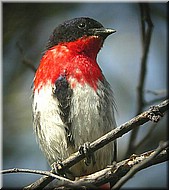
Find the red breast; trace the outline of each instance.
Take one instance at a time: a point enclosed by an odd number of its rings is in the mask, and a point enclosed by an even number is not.
[[[46,85],[47,82],[54,84],[57,79],[60,75],[65,75],[68,81],[72,78],[76,80],[70,84],[73,89],[76,85],[76,81],[77,82],[83,85],[87,82],[95,91],[97,88],[97,84],[98,80],[102,80],[102,73],[96,61],[97,54],[100,49],[102,45],[102,40],[97,37],[92,36],[88,37],[84,37],[72,42],[61,43],[53,47],[46,51],[41,60],[40,65],[36,73],[34,81],[34,90],[36,89],[40,90],[43,85]]]

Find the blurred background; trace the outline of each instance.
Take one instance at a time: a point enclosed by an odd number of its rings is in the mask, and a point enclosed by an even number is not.
[[[32,114],[31,109],[32,97],[32,91],[31,87],[33,82],[34,72],[23,63],[23,59],[29,61],[37,68],[47,41],[54,28],[59,24],[68,19],[83,16],[91,17],[99,21],[106,27],[116,29],[116,33],[108,37],[98,57],[98,61],[103,72],[112,87],[116,101],[117,107],[116,119],[118,126],[135,116],[137,107],[137,88],[139,76],[142,53],[142,48],[140,22],[140,11],[138,3],[40,3],[7,3],[2,3],[3,19],[2,23],[3,31],[3,50],[2,54],[3,84],[3,90],[2,94],[3,98],[3,121],[2,126],[3,144],[3,169],[14,168],[24,168],[42,170],[48,170],[49,168],[43,155],[39,149],[32,128]],[[152,91],[163,91],[167,89],[167,3],[150,3],[151,15],[154,27],[148,58],[147,72],[145,89]],[[162,188],[167,186],[167,163],[162,163],[137,173],[133,178],[126,183],[123,187],[160,187]],[[163,117],[148,140],[136,153],[140,153],[146,151],[156,148],[161,140],[167,139],[167,128],[166,117]],[[41,176],[30,174],[8,174],[3,176],[3,187],[23,187],[31,183]],[[122,160],[125,155],[130,135],[129,133],[118,139],[118,160]],[[146,133],[149,126],[145,125],[139,131],[138,142]],[[151,93],[145,93],[146,102],[161,96],[157,96]]]

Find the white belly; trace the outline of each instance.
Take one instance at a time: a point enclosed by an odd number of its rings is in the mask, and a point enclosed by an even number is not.
[[[74,143],[73,148],[67,141],[65,126],[60,117],[60,110],[58,106],[58,102],[56,98],[52,94],[52,86],[48,84],[48,88],[42,88],[39,92],[35,91],[34,96],[33,109],[34,115],[34,126],[35,132],[41,148],[47,158],[50,165],[54,162],[63,160],[69,156],[69,155],[78,150],[80,145],[82,145],[86,142],[92,142],[106,133],[115,127],[115,123],[114,118],[112,96],[107,96],[107,94],[112,95],[109,87],[105,90],[102,84],[103,83],[99,83],[97,92],[93,90],[90,86],[86,85],[84,86],[78,85],[73,89],[73,93],[71,103],[70,115],[71,125],[71,132],[73,137]],[[108,145],[99,150],[95,152],[96,163],[93,167],[93,165],[86,166],[83,161],[71,168],[75,176],[79,176],[88,174],[94,172],[103,168],[107,165],[111,164],[113,153],[113,143],[109,143]]]

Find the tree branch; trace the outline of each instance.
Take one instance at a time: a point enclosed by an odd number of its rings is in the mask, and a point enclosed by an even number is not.
[[[158,123],[153,123],[150,127],[147,133],[140,141],[141,142],[139,142],[135,145],[135,149],[137,149],[143,145],[147,140],[149,140],[150,135],[152,134],[157,124]]]
[[[161,143],[158,148],[147,157],[145,157],[145,159],[139,163],[135,165],[133,165],[133,166],[128,173],[121,178],[113,187],[112,190],[114,189],[118,189],[126,182],[132,177],[135,175],[133,174],[135,174],[142,169],[148,164],[161,152],[167,147],[168,147],[169,143],[167,142],[163,143],[163,144]]]
[[[20,43],[18,41],[16,44],[22,57],[22,64],[24,64],[25,65],[35,73],[37,69],[36,68],[31,61],[25,58],[25,54],[23,49]]]
[[[129,121],[125,123],[113,130],[103,136],[90,144],[90,151],[93,152],[101,148],[110,142],[122,136],[126,133],[132,129],[144,124],[150,120],[153,120],[154,122],[158,122],[163,113],[168,109],[169,109],[169,100],[166,100],[159,104],[160,105],[153,106],[147,111],[146,111],[135,117]],[[70,156],[70,157],[62,162],[63,166],[60,170],[62,171],[71,167],[78,162],[84,158],[85,158],[85,154],[80,154],[79,151]]]
[[[130,158],[117,163],[106,168],[100,171],[90,175],[86,176],[75,183],[77,185],[84,186],[88,186],[88,184],[91,184],[98,187],[99,186],[111,181],[111,184],[114,185],[113,188],[114,189],[116,188],[115,184],[117,184],[120,179],[121,179],[129,173],[129,171],[135,172],[135,173],[141,170],[156,164],[164,162],[168,160],[168,153],[169,149],[168,146],[168,142],[166,142],[160,146],[155,150],[146,152],[140,155],[134,155],[130,157]],[[127,176],[130,177],[132,176]]]
[[[69,180],[60,176],[54,174],[47,171],[30,170],[26,169],[16,169],[16,168],[8,170],[5,170],[1,172],[2,174],[9,173],[16,173],[20,172],[38,174],[50,176],[53,178],[51,179],[57,179],[55,186],[55,188],[67,189],[69,186],[69,190],[71,188],[75,189],[75,188],[79,189],[85,187],[92,188],[90,187],[95,188],[106,183],[111,181],[111,184],[114,185],[112,189],[116,189],[120,187],[130,178],[136,173],[142,169],[164,162],[168,160],[168,150],[169,152],[168,142],[164,142],[166,143],[161,143],[159,147],[155,150],[146,152],[142,154],[138,155],[133,155],[128,159],[121,161],[110,166],[104,169],[90,175],[86,176],[74,181]],[[33,185],[28,187],[24,189],[32,189]],[[41,189],[43,188],[39,186],[35,189]]]
[[[138,126],[142,125],[150,120],[156,122],[158,122],[161,117],[165,112],[165,111],[169,109],[169,101],[168,99],[155,106],[153,106],[148,110],[135,117],[129,121],[121,125],[115,129],[111,131],[95,141],[90,144],[90,148],[91,152],[93,152],[101,148],[110,142],[122,136],[134,128],[138,127]],[[84,154],[80,154],[80,152],[78,151],[62,162],[62,167],[58,167],[58,171],[63,172],[71,167],[86,157],[85,156]],[[42,190],[43,186],[44,188],[43,183],[45,184],[45,180],[48,180],[49,183],[51,181],[55,178],[49,177],[41,179],[40,178],[41,183],[37,182],[33,183],[31,187],[33,187],[30,189],[37,189],[39,186],[39,184]],[[38,186],[35,185],[38,184]]]
[[[52,173],[53,172],[45,171],[36,170],[24,169],[15,168],[11,169],[4,170],[0,173],[4,174],[13,173],[29,173],[43,175],[48,176],[54,178],[58,180],[58,183],[60,186],[67,185],[65,186],[69,185],[69,186],[74,184],[74,182],[68,179]]]
[[[147,3],[140,3],[141,21],[142,40],[143,52],[141,63],[141,67],[140,71],[139,82],[137,89],[137,106],[138,104],[136,115],[137,115],[143,111],[143,108],[145,104],[144,94],[144,90],[145,82],[147,71],[147,59],[150,45],[153,27],[153,25],[150,14],[149,4]],[[135,146],[136,139],[138,132],[139,128],[136,128],[132,130],[128,148],[127,153],[126,151],[126,156],[130,155],[130,154],[135,152],[136,147]],[[147,28],[146,26],[147,23]]]

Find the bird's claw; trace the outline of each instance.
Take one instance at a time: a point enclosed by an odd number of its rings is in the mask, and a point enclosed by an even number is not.
[[[80,154],[85,154],[86,159],[84,161],[87,166],[89,166],[91,163],[91,161],[93,165],[96,163],[94,153],[90,151],[90,144],[91,143],[87,142],[85,143],[83,144],[85,145],[81,145],[79,149]]]
[[[54,162],[51,166],[52,168],[52,172],[55,173],[59,174],[62,169],[63,164],[61,163],[63,162],[56,161],[58,162]]]
[[[63,170],[63,165],[61,161],[56,161],[58,162],[54,162],[51,166],[52,170],[52,173],[57,174],[64,177],[72,179],[75,179],[75,176],[74,175],[69,169]]]

